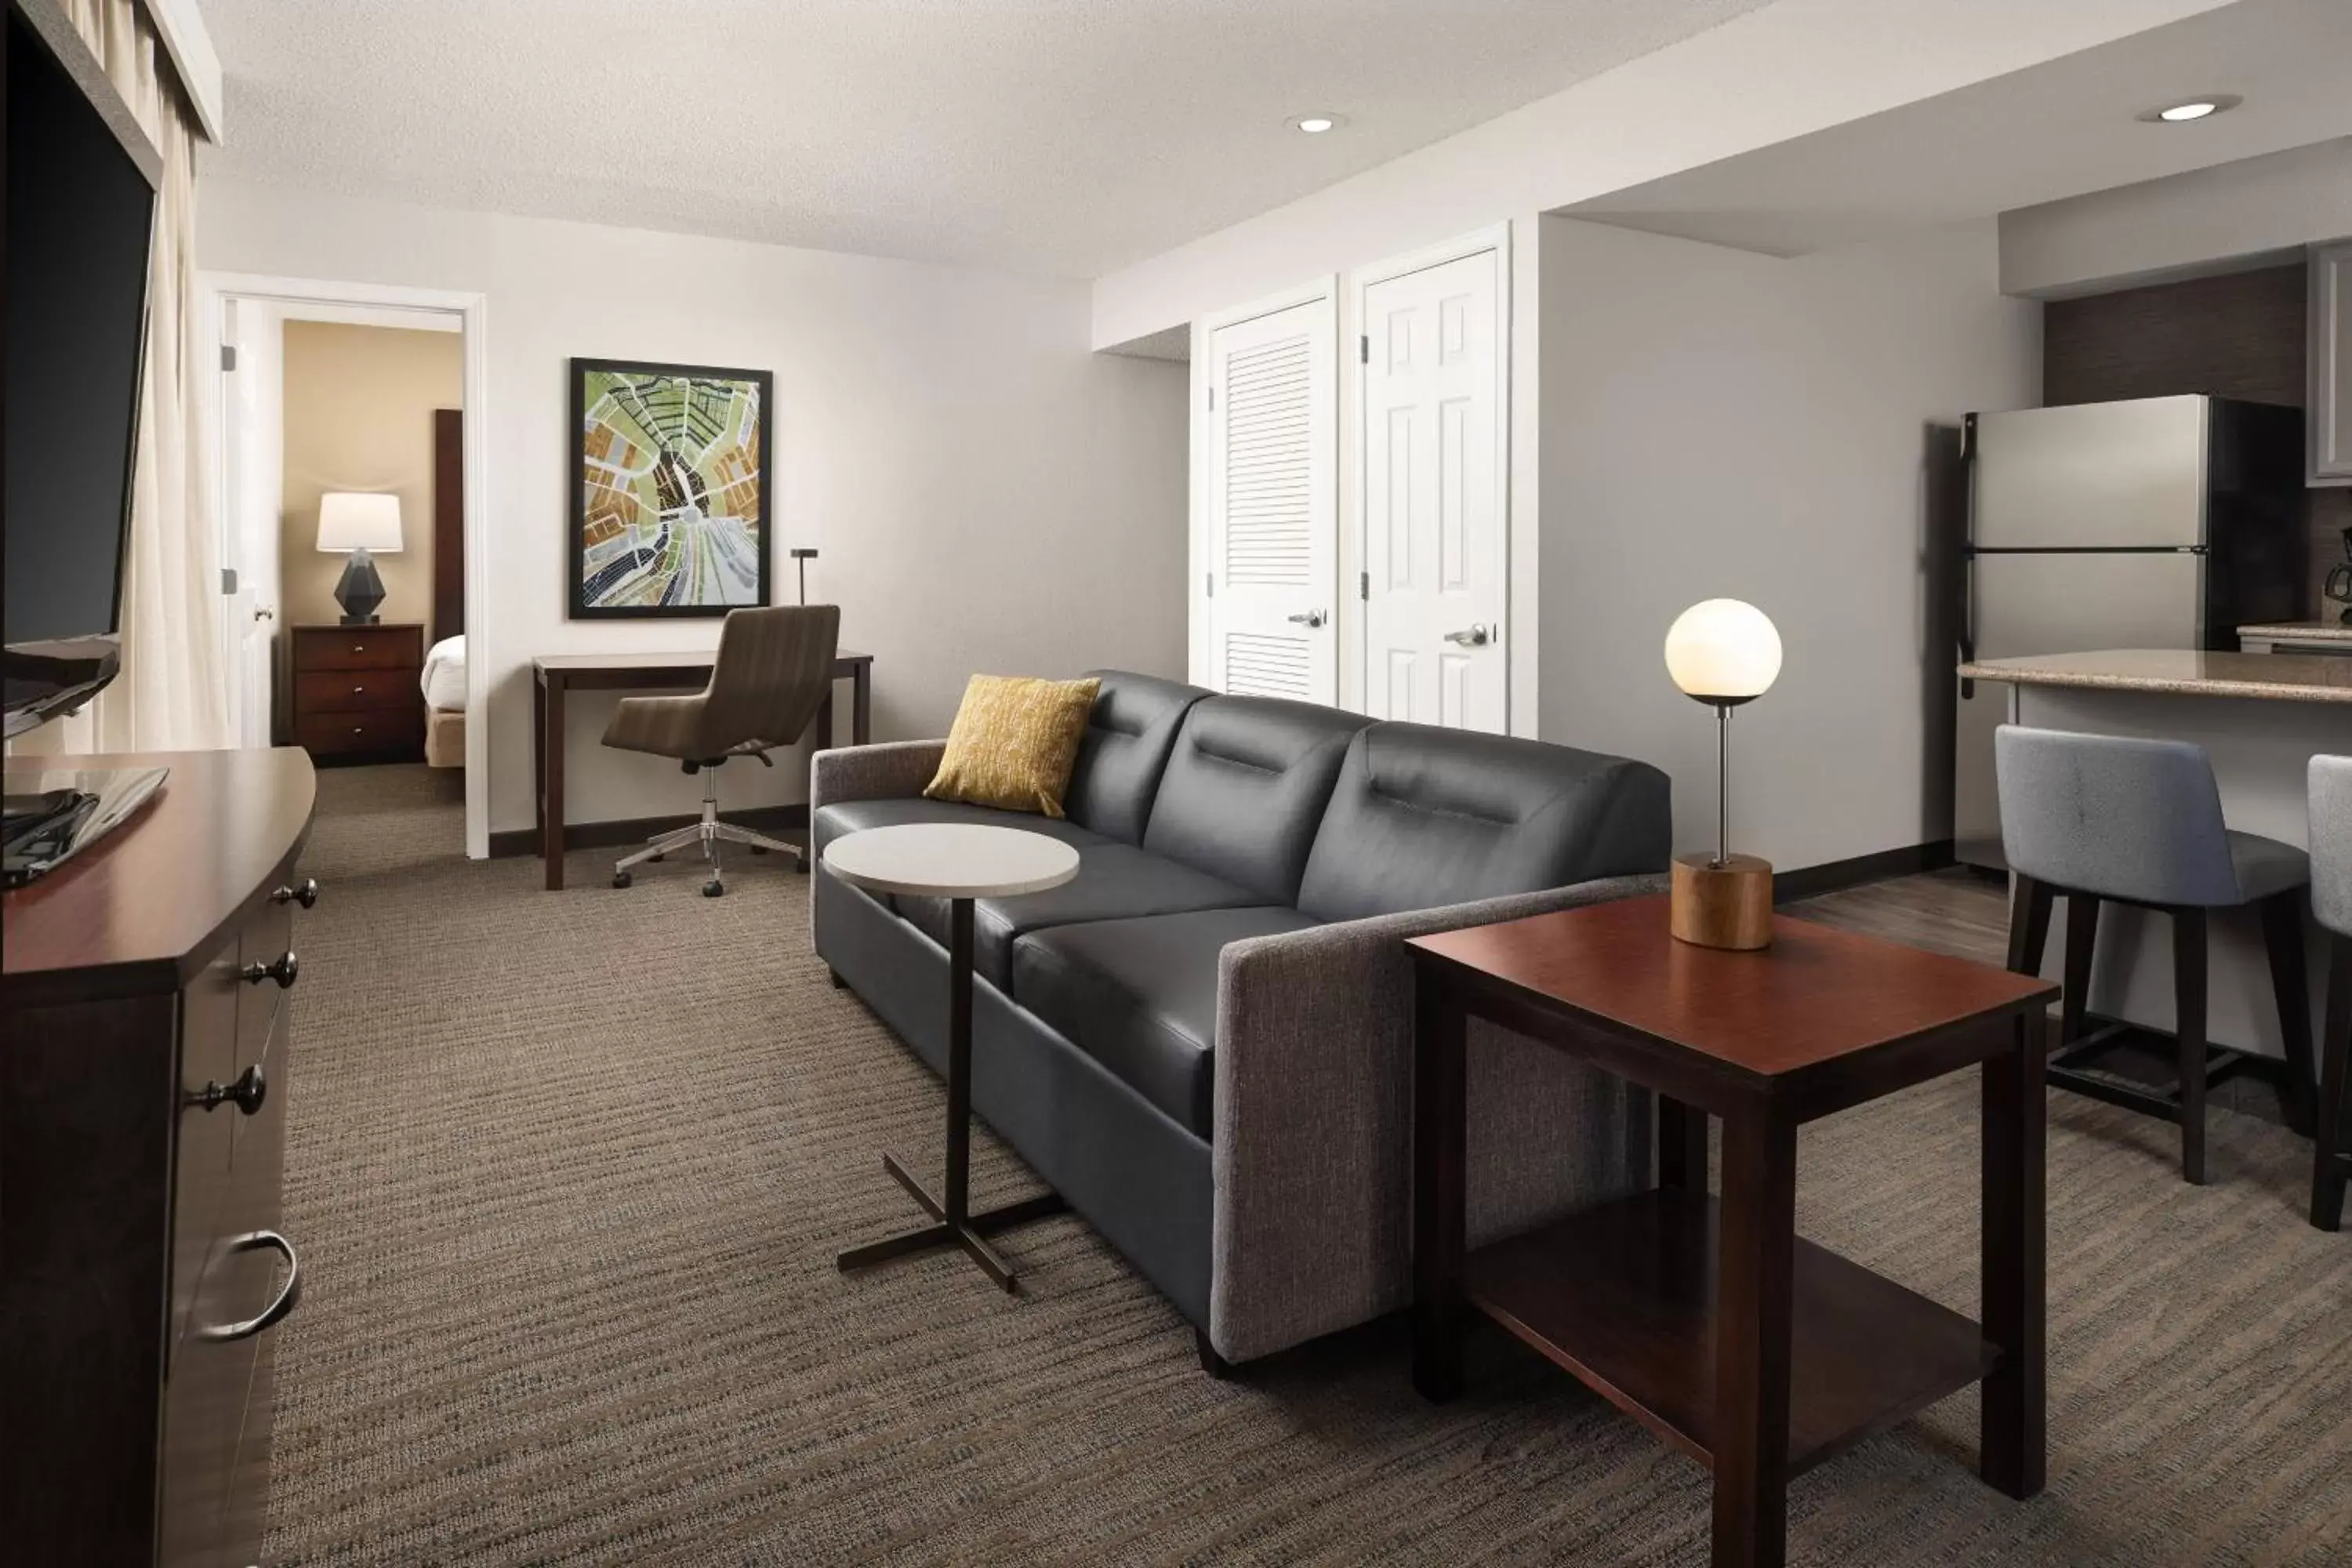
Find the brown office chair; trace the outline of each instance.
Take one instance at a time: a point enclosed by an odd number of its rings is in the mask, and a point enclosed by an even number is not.
[[[718,818],[717,770],[730,758],[753,755],[771,767],[770,750],[796,743],[829,697],[839,628],[837,605],[736,609],[726,616],[708,686],[698,695],[627,698],[620,702],[602,740],[604,745],[677,759],[687,773],[704,773],[705,789],[699,823],[650,838],[645,848],[615,862],[614,886],[628,887],[631,867],[697,843],[701,845],[711,873],[702,890],[709,898],[723,894],[719,847],[722,840],[791,855],[803,873],[807,869],[803,852],[796,847]]]

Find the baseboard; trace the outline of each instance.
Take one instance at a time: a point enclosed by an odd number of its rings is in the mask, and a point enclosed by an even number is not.
[[[1941,869],[1954,864],[1953,841],[1941,839],[1774,874],[1774,903],[1785,904],[1894,878]]]
[[[608,847],[641,842],[658,834],[692,825],[698,820],[698,813],[569,824],[564,828],[565,849]],[[736,811],[721,810],[723,819],[771,835],[806,828],[808,818],[806,805],[792,805]],[[489,855],[492,858],[541,854],[541,847],[539,828],[495,831],[489,835]]]

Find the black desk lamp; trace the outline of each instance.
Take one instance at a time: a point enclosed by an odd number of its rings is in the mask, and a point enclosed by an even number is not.
[[[806,591],[806,563],[818,557],[818,551],[813,548],[794,548],[790,551],[791,557],[798,563],[799,582],[799,603],[803,605],[807,605]]]

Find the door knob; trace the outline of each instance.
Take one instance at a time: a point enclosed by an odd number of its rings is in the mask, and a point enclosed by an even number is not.
[[[1318,628],[1325,625],[1328,617],[1325,611],[1318,608],[1288,616],[1287,619],[1292,623],[1305,626],[1310,628]]]
[[[263,605],[256,608],[253,612],[253,619],[257,621],[274,620],[275,616],[274,606]]]
[[[184,1097],[187,1104],[208,1111],[224,1103],[234,1103],[247,1117],[257,1113],[266,1101],[268,1087],[260,1066],[248,1066],[235,1082],[226,1086],[209,1080],[202,1090],[192,1091]]]
[[[1486,645],[1491,639],[1491,634],[1487,626],[1482,624],[1444,634],[1444,640],[1465,647],[1478,647]]]
[[[276,903],[297,902],[305,910],[315,907],[320,895],[320,887],[315,878],[307,878],[299,884],[275,888],[270,894],[271,900]]]
[[[257,984],[274,980],[280,989],[289,988],[296,983],[299,971],[299,961],[293,951],[289,950],[276,960],[267,963],[257,961],[247,963],[239,972],[240,978],[248,984]]]

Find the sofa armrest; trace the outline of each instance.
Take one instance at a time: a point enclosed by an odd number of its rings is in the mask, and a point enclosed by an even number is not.
[[[1210,1340],[1230,1361],[1254,1358],[1402,1307],[1410,1301],[1414,980],[1406,938],[1664,890],[1662,875],[1601,879],[1557,889],[1235,942],[1221,954],[1213,1108],[1214,1222]],[[1470,1048],[1469,1234],[1474,1244],[1530,1226],[1568,1209],[1647,1184],[1651,1107],[1647,1094],[1545,1047],[1473,1020]]]
[[[824,805],[856,800],[919,797],[937,772],[947,745],[945,739],[883,742],[845,748],[821,750],[812,753],[809,807],[812,816]]]

